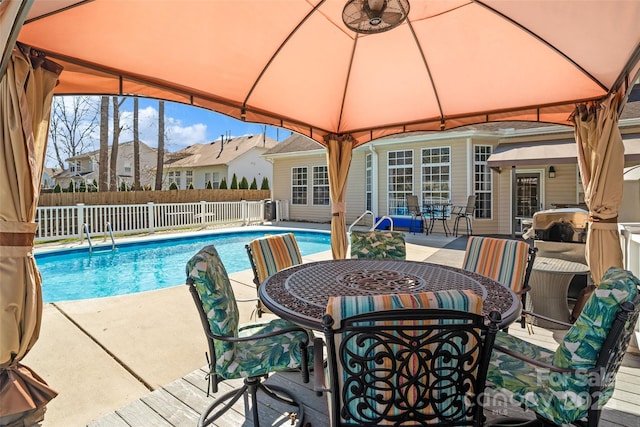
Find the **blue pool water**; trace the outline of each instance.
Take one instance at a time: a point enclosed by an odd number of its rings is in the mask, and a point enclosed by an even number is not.
[[[267,233],[274,234],[289,230],[263,230],[251,231],[228,232],[139,242],[116,244],[116,250],[112,251],[111,246],[95,248],[90,255],[87,248],[36,254],[35,258],[43,278],[43,302],[67,301],[127,294],[159,289],[183,284],[186,278],[185,267],[188,260],[203,247],[210,244],[215,245],[229,274],[251,268],[245,247],[248,242]],[[330,234],[321,232],[293,231],[303,256],[330,249]]]

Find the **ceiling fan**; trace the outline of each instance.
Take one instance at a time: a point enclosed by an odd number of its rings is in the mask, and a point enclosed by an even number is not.
[[[342,15],[343,21],[348,28],[358,33],[367,34],[372,34],[387,31],[401,24],[407,18],[409,11],[409,4],[408,0],[349,0],[345,6]]]

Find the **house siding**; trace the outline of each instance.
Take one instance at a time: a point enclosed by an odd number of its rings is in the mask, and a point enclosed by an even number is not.
[[[474,146],[490,146],[494,152],[498,144],[504,142],[539,141],[572,137],[570,133],[556,133],[548,135],[533,135],[517,138],[505,138],[498,133],[465,132],[447,137],[429,135],[402,137],[391,140],[381,140],[366,144],[354,150],[347,185],[347,204],[346,221],[348,226],[366,210],[366,155],[374,154],[374,193],[372,210],[377,217],[389,214],[388,154],[393,151],[411,150],[413,154],[412,194],[422,197],[421,149],[425,148],[450,147],[450,200],[453,205],[464,206],[468,196],[475,193],[474,178]],[[535,172],[540,173],[541,209],[550,209],[564,205],[574,205],[584,202],[580,196],[582,189],[577,180],[577,164],[555,164],[556,178],[548,178],[549,164],[544,164],[517,167],[514,173]],[[491,168],[491,218],[473,218],[473,233],[482,235],[521,232],[520,228],[513,229],[512,198],[512,171],[510,167],[504,167],[499,170]],[[266,157],[273,160],[273,199],[291,200],[291,168],[307,166],[310,180],[313,165],[326,165],[326,154],[318,149],[311,151],[302,151],[275,153]],[[296,221],[329,222],[331,217],[330,208],[308,205],[290,205],[289,218]],[[434,231],[442,234],[442,225],[437,225]],[[451,218],[449,224],[451,229],[456,218]],[[309,180],[309,195],[311,191]]]

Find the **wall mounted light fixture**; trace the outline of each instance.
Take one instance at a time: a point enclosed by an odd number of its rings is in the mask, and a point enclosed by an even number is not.
[[[554,166],[550,166],[548,172],[548,177],[551,178],[555,178],[556,174],[556,172]]]

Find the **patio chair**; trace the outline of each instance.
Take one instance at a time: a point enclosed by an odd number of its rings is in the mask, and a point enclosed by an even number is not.
[[[459,224],[460,220],[464,218],[465,222],[465,226],[467,235],[473,235],[472,225],[472,221],[475,209],[476,195],[470,195],[467,200],[467,204],[464,206],[453,206],[451,212],[453,216],[455,216],[453,231],[454,236],[458,238]]]
[[[208,357],[209,381],[208,392],[217,393],[219,382],[230,379],[244,378],[243,386],[216,397],[213,401],[203,412],[199,421],[199,426],[205,426],[217,419],[239,399],[248,393],[247,399],[251,404],[254,425],[259,426],[257,399],[257,393],[262,392],[274,399],[296,407],[295,413],[302,423],[304,415],[303,406],[297,398],[290,395],[284,388],[272,385],[265,385],[261,380],[271,373],[293,369],[301,369],[304,383],[309,381],[308,359],[308,348],[310,332],[288,321],[279,318],[268,322],[250,324],[239,326],[239,315],[235,297],[225,269],[214,246],[210,245],[203,248],[189,260],[186,266],[187,284],[195,302],[207,339],[209,351]]]
[[[404,233],[397,231],[371,230],[369,231],[352,231],[350,236],[351,248],[351,258],[378,259],[387,259],[406,260],[406,245]]]
[[[616,376],[636,325],[640,308],[640,280],[627,271],[613,266],[605,274],[598,288],[590,298],[575,323],[570,328],[555,352],[504,333],[498,334],[488,375],[488,379],[503,397],[512,398],[523,406],[535,412],[537,417],[546,425],[561,425],[569,424],[594,427],[598,425],[602,408],[612,396]]]
[[[493,279],[515,292],[521,299],[522,307],[526,307],[526,294],[530,289],[529,280],[536,255],[536,249],[532,248],[530,244],[524,241],[486,237],[470,236],[467,243],[463,264],[464,269]],[[520,323],[522,327],[526,327],[526,317],[523,313]]]
[[[314,390],[328,393],[329,418],[331,427],[356,426],[438,425],[479,426],[484,422],[483,408],[480,400],[484,390],[487,368],[500,314],[492,311],[489,322],[485,323],[485,317],[480,315],[483,299],[470,291],[440,291],[411,294],[379,295],[330,297],[323,322],[327,354],[327,373],[322,362],[323,339],[315,338]]]
[[[415,229],[421,230],[425,229],[424,214],[418,200],[418,197],[414,195],[406,195],[406,202],[407,212],[411,215],[411,219],[409,225],[409,231],[415,234]],[[420,228],[414,223],[419,220]]]
[[[285,268],[302,263],[302,257],[297,242],[293,233],[285,233],[283,234],[271,235],[255,239],[245,246],[254,275],[253,281],[258,289],[267,277]],[[256,310],[258,318],[262,317],[262,313],[269,312],[259,299],[256,299],[257,303]]]

